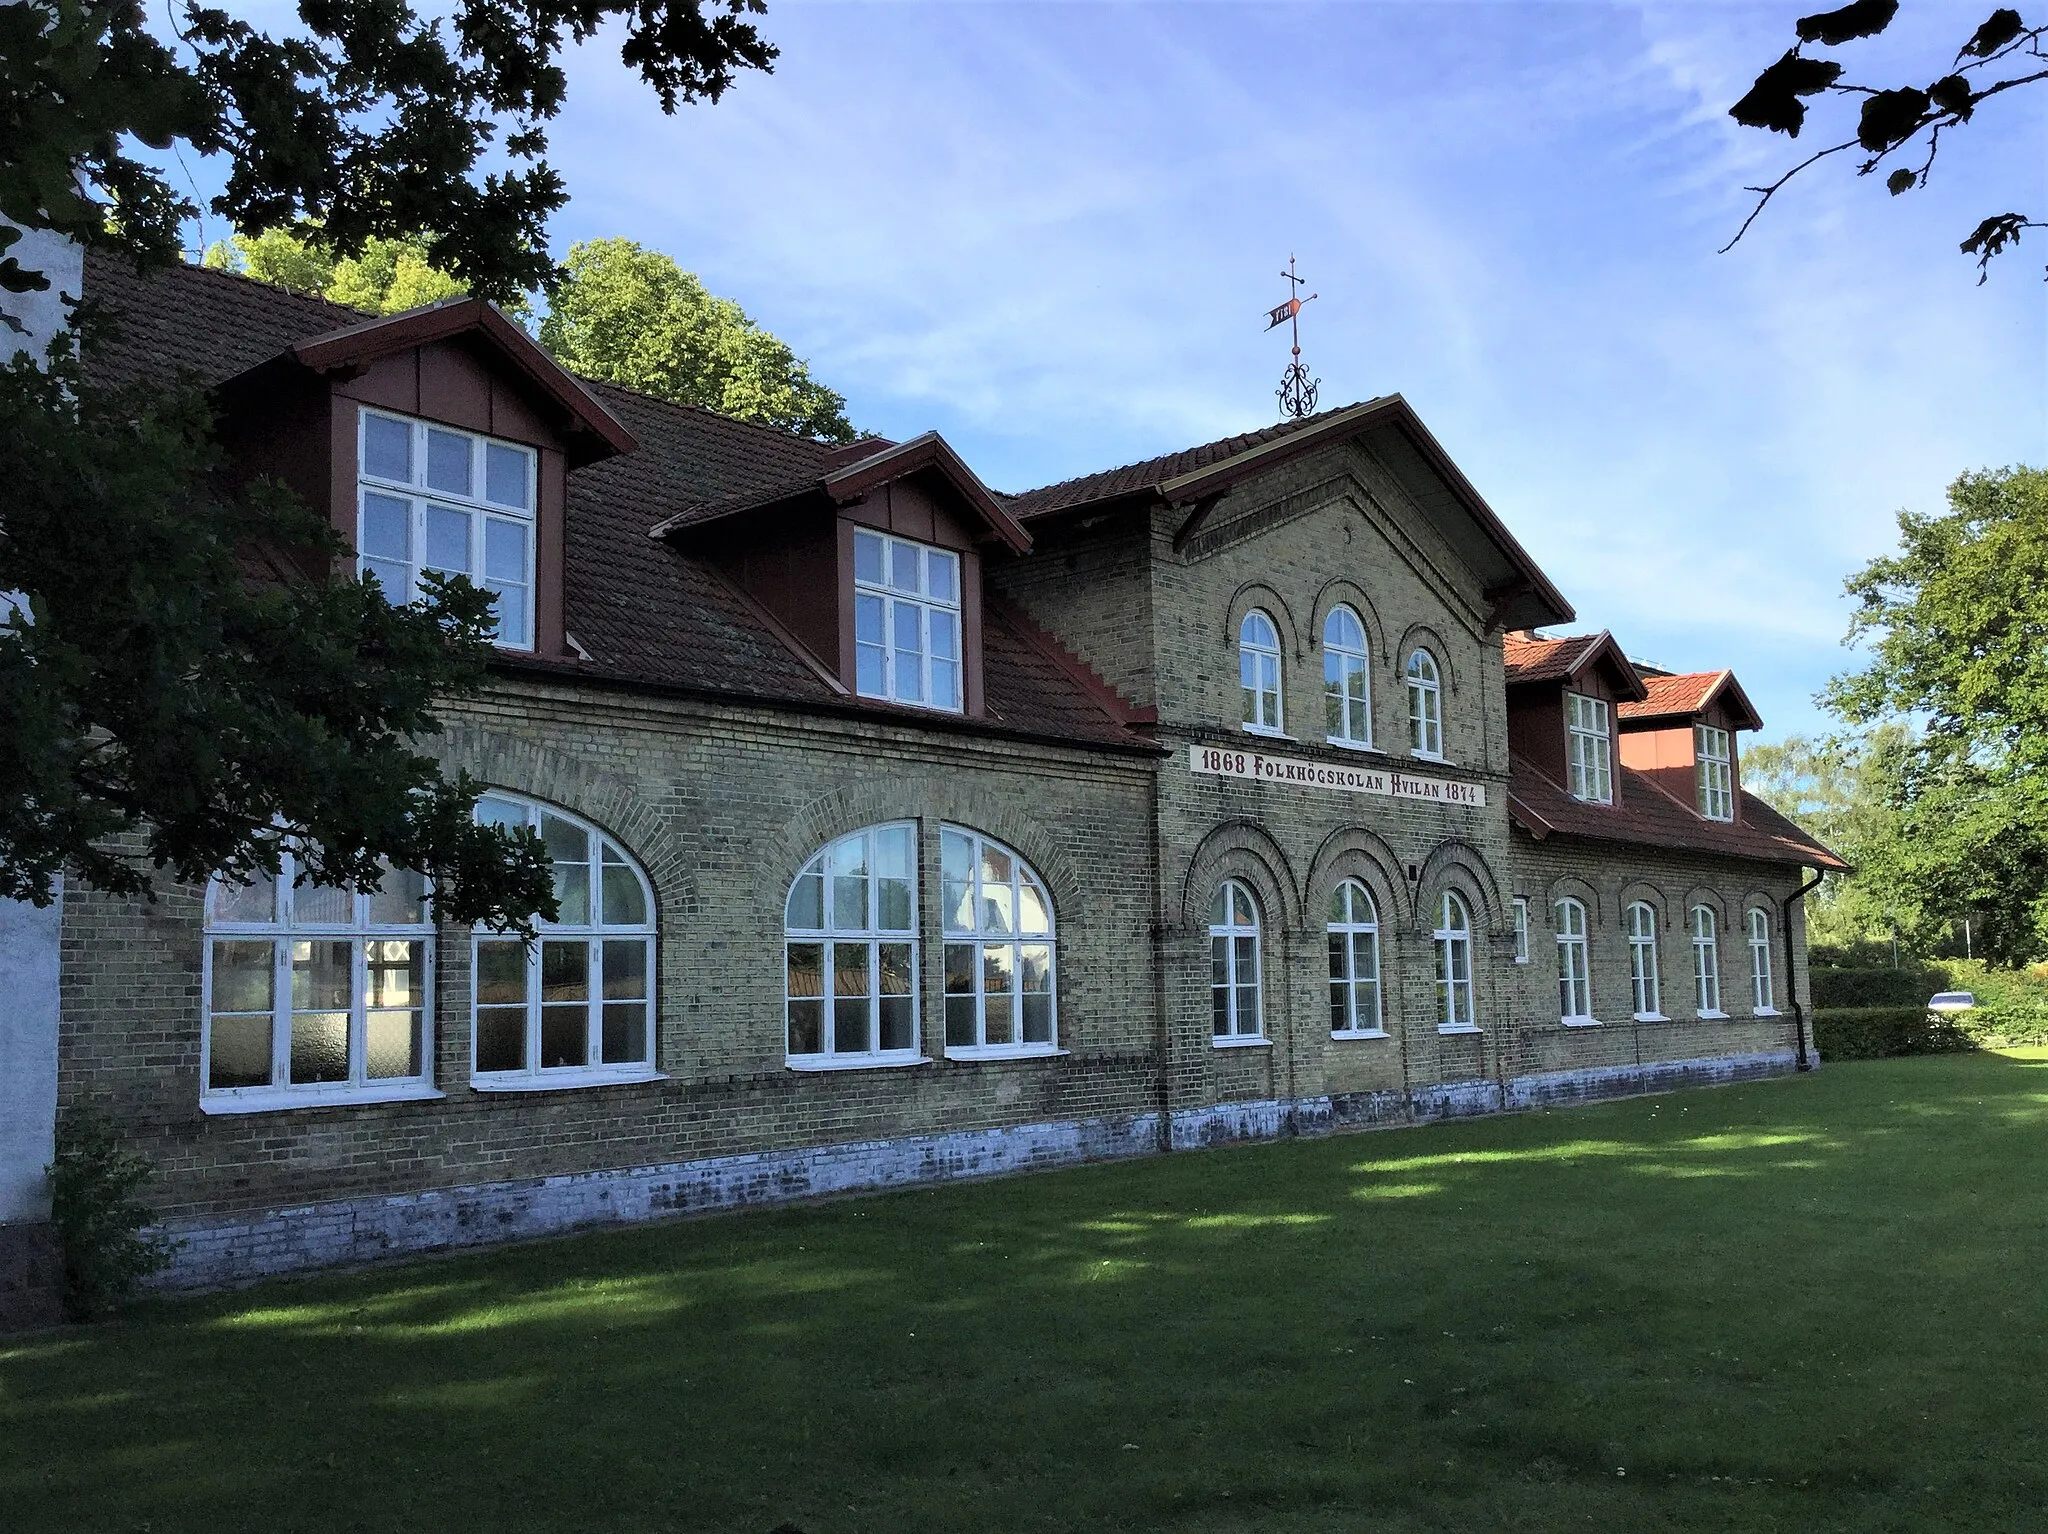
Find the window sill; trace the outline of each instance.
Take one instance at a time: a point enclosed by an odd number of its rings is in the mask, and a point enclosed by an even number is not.
[[[1708,1010],[1697,1013],[1698,1020],[1730,1020],[1730,1015],[1724,1011],[1714,1010]]]
[[[1334,1040],[1382,1040],[1391,1038],[1391,1033],[1383,1029],[1332,1030],[1330,1037]]]
[[[1601,798],[1572,794],[1568,795],[1575,802],[1600,807],[1611,807],[1614,802],[1612,796]]]
[[[823,1073],[912,1067],[932,1063],[932,1056],[893,1053],[885,1055],[862,1055],[787,1057],[785,1063],[787,1068],[793,1071],[809,1073]]]
[[[1369,741],[1357,741],[1342,737],[1326,736],[1324,743],[1332,748],[1376,755],[1387,754]]]
[[[388,1103],[444,1099],[446,1094],[429,1083],[411,1082],[382,1088],[347,1088],[337,1091],[279,1088],[234,1089],[215,1093],[202,1093],[199,1107],[207,1115],[237,1115],[325,1107],[348,1107]]]
[[[1753,1016],[1760,1017],[1777,1017],[1782,1015],[1779,1009],[1772,1007],[1760,1007],[1753,1010]]]
[[[1526,956],[1517,956],[1513,961],[1515,964],[1525,966],[1532,961]]]
[[[1431,755],[1417,751],[1411,751],[1409,755],[1410,759],[1428,763],[1434,766],[1452,766],[1457,765],[1446,757],[1439,755]]]
[[[906,700],[864,692],[856,691],[851,695],[858,701],[922,715],[938,715],[950,717],[963,717],[965,713],[964,707],[940,705]]]
[[[1232,1035],[1220,1036],[1212,1035],[1212,1047],[1220,1049],[1245,1048],[1271,1048],[1272,1041],[1262,1035]]]
[[[949,1046],[943,1051],[946,1059],[967,1062],[1038,1059],[1068,1056],[1071,1051],[1052,1045],[1026,1045],[1022,1046]]]
[[[1478,1025],[1465,1024],[1463,1025],[1438,1025],[1437,1031],[1441,1035],[1477,1035],[1484,1032]]]
[[[523,1074],[516,1076],[473,1076],[469,1084],[472,1090],[481,1093],[530,1093],[643,1083],[668,1079],[667,1074],[650,1068],[636,1068],[629,1071],[602,1073],[565,1069],[558,1074]]]
[[[1564,1017],[1560,1019],[1560,1025],[1569,1028],[1590,1028],[1603,1026],[1599,1019],[1591,1017]]]
[[[1667,1015],[1654,1012],[1633,1014],[1633,1020],[1638,1023],[1651,1022],[1666,1022],[1671,1020]]]
[[[1291,743],[1297,743],[1296,738],[1282,730],[1248,725],[1241,725],[1242,733],[1268,739],[1287,741]]]

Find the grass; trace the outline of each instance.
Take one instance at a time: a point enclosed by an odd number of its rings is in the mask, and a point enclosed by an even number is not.
[[[613,1233],[146,1306],[121,1324],[0,1343],[0,1524],[12,1531],[570,1530],[907,1531],[1082,1530],[2040,1530],[2048,1500],[2048,1049],[1851,1064],[1792,1080],[1425,1129],[1234,1149]]]

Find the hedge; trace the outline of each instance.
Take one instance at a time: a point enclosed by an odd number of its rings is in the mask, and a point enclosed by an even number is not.
[[[1813,1001],[1817,1009],[1857,1009],[1923,1007],[1934,993],[1952,988],[1949,974],[1942,969],[1917,965],[1907,968],[1836,968],[1814,967],[1809,971]]]
[[[1814,1039],[1823,1062],[1954,1052],[1978,1047],[1978,1041],[1956,1023],[1957,1014],[1932,1014],[1921,1005],[1816,1009],[1814,1016]]]

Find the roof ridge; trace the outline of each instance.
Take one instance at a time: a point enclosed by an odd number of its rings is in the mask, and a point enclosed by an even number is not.
[[[1225,456],[1235,457],[1240,453],[1287,435],[1316,422],[1372,402],[1360,400],[1303,417],[1234,433],[1205,442],[1090,471],[1020,491],[1002,493],[1011,498],[1039,495],[1090,480],[1126,473],[1235,443],[1243,443]]]
[[[181,262],[168,270],[181,270],[201,274],[207,278],[248,285],[282,295],[304,304],[329,310],[351,317],[351,323],[380,318],[374,311],[363,310],[317,294],[313,294],[276,282],[224,268],[209,267],[200,262]],[[102,255],[109,260],[120,260],[120,253],[102,251]],[[137,262],[138,271],[146,277],[152,269]]]
[[[782,442],[800,444],[826,451],[841,445],[806,436],[791,429],[732,415],[697,403],[675,400],[611,380],[582,374],[564,362],[562,366],[591,388],[610,391],[671,410],[708,416],[715,420],[770,434]]]

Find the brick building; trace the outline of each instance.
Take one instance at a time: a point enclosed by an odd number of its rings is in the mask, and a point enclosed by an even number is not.
[[[409,592],[423,569],[463,570],[499,593],[501,656],[484,695],[449,707],[436,754],[491,786],[480,813],[534,825],[553,848],[564,917],[532,947],[435,922],[418,885],[396,875],[374,896],[270,885],[167,890],[153,906],[72,887],[62,913],[59,1099],[106,1105],[160,1168],[155,1197],[183,1248],[171,1281],[194,1283],[651,1214],[1745,1078],[1809,1062],[1801,893],[1835,858],[1740,788],[1735,733],[1759,723],[1731,675],[1667,676],[1631,663],[1610,636],[1539,638],[1573,612],[1401,398],[1388,397],[1017,496],[990,491],[937,435],[836,448],[569,376],[493,309],[463,300],[380,320],[195,267],[149,277],[89,262],[86,285],[126,322],[112,370],[192,369],[215,389],[232,453],[323,507],[390,591]]]

